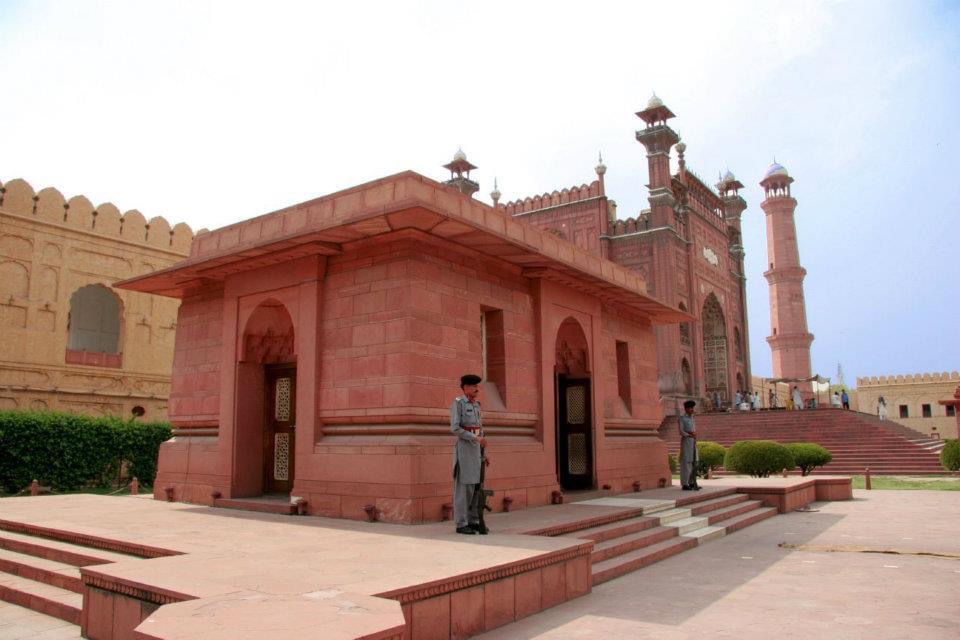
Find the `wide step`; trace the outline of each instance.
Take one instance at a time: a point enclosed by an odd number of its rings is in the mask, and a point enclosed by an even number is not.
[[[82,585],[79,568],[73,565],[4,549],[0,549],[0,572],[47,584],[76,593],[82,593]]]
[[[20,606],[61,619],[72,624],[79,625],[81,620],[82,596],[71,591],[18,576],[7,574],[0,574],[0,600]]]
[[[138,557],[59,541],[22,534],[4,530],[0,530],[0,549],[54,561],[79,567],[140,559]]]
[[[593,564],[592,569],[593,584],[596,585],[644,567],[697,546],[697,539],[687,537],[675,537],[668,540],[649,546],[597,563]]]

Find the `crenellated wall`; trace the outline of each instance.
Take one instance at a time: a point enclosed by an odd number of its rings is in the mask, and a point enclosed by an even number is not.
[[[95,206],[82,194],[68,198],[52,186],[37,191],[23,179],[0,181],[0,329],[5,337],[0,347],[0,409],[64,410],[97,415],[110,414],[129,416],[134,406],[144,407],[146,419],[165,419],[178,301],[113,289],[113,282],[168,267],[188,256],[194,235],[190,227],[182,223],[172,226],[164,217],[147,218],[135,209],[122,214],[111,202]],[[106,354],[68,349],[72,294],[87,285],[101,285],[111,291],[120,308],[119,353]]]
[[[67,199],[55,188],[47,187],[35,192],[31,185],[22,179],[14,179],[7,182],[0,181],[0,207],[7,213],[28,217],[41,221],[70,228],[81,229],[107,238],[164,249],[183,255],[188,255],[194,234],[186,223],[179,223],[172,227],[164,217],[157,216],[148,220],[138,210],[131,210],[121,214],[113,203],[104,203],[95,207],[84,195],[78,195]]]
[[[957,437],[957,424],[955,416],[948,415],[948,408],[939,401],[952,399],[960,381],[960,371],[857,377],[857,390],[851,394],[851,405],[853,409],[876,415],[880,396],[884,398],[888,419],[916,430],[924,434],[939,437]],[[925,405],[929,410],[929,416],[924,416]],[[906,416],[901,416],[901,410],[906,411]]]
[[[918,384],[931,382],[960,381],[960,372],[955,371],[951,372],[941,372],[909,374],[903,374],[883,376],[857,377],[857,388],[880,385],[884,386],[898,384]]]
[[[498,208],[510,215],[517,215],[585,200],[603,195],[599,181],[594,181],[588,185],[584,184],[551,192],[515,200],[500,204]]]

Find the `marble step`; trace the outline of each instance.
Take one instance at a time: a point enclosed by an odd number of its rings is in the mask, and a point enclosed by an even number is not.
[[[691,517],[692,510],[688,508],[675,508],[658,513],[655,517],[659,519],[659,524],[664,525],[674,521]]]
[[[664,526],[675,528],[677,529],[679,535],[684,535],[709,525],[709,521],[707,517],[698,517],[694,516],[671,521]]]
[[[713,525],[709,526],[705,526],[686,534],[685,537],[693,538],[697,540],[698,544],[703,544],[709,541],[726,535],[726,527],[721,525]]]

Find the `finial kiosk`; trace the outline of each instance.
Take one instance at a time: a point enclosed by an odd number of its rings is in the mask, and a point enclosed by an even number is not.
[[[451,178],[444,183],[471,197],[479,190],[479,184],[470,179],[470,171],[477,168],[467,160],[466,155],[459,147],[452,161],[443,166],[451,172]]]

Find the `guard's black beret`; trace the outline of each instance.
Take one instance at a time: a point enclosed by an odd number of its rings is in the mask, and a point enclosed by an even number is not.
[[[683,405],[685,409],[687,409],[692,408],[696,406],[696,402],[692,400],[687,400],[689,401],[685,401]]]
[[[460,384],[461,388],[466,385],[474,385],[478,384],[483,380],[480,376],[473,374],[467,374],[460,377]]]

